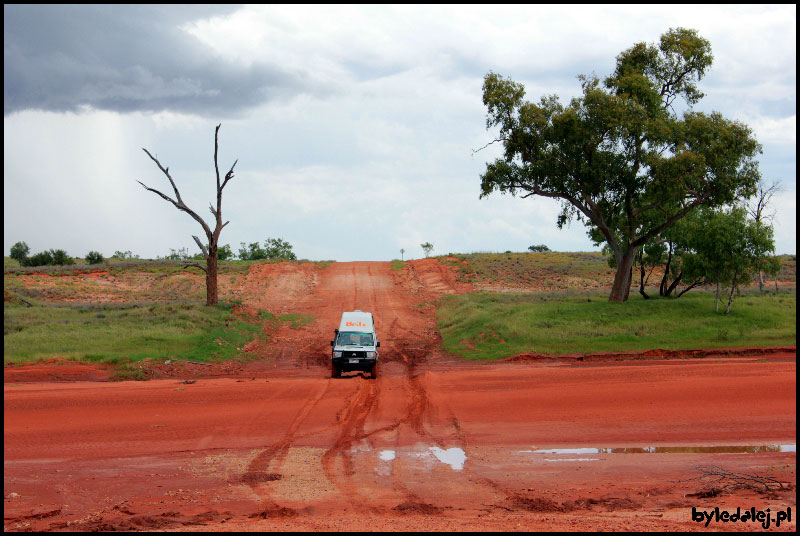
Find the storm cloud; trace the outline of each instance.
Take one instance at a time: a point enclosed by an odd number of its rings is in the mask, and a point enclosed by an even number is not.
[[[262,61],[248,65],[242,65],[222,59],[213,49],[180,27],[198,19],[230,14],[237,6],[6,6],[4,10],[4,115],[27,109],[61,112],[76,111],[86,107],[117,112],[154,112],[169,110],[200,115],[236,114],[282,94],[295,94],[305,89],[302,73]]]

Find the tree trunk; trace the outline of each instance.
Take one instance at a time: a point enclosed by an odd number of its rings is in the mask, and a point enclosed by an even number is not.
[[[736,288],[736,284],[732,282],[731,292],[730,292],[728,304],[726,309],[725,314],[729,314],[731,310],[732,306],[734,292]]]
[[[682,279],[683,272],[682,274],[682,271],[669,287],[666,292],[665,297],[666,297],[670,296]]]
[[[716,291],[715,308],[715,312],[718,312],[719,299],[720,295],[720,284],[721,283],[717,282]]]
[[[207,306],[216,305],[218,304],[218,293],[217,280],[218,268],[217,249],[215,244],[210,248],[207,260],[206,286],[207,290]]]
[[[697,280],[691,284],[681,291],[676,294],[676,299],[680,297],[687,292],[701,284],[704,284],[705,282],[703,278]]]
[[[659,294],[664,297],[667,287],[668,277],[670,270],[671,263],[672,257],[672,242],[668,242],[669,246],[668,257],[666,264],[664,273],[659,289]]]
[[[758,277],[759,283],[759,289],[763,294],[763,289],[765,280],[764,273],[763,271],[759,271]]]
[[[632,270],[635,258],[636,248],[629,248],[621,257],[617,259],[617,268],[610,296],[608,301],[615,302],[623,302],[628,300],[630,290]]]
[[[640,262],[640,286],[639,293],[646,299],[650,299],[645,290],[645,270],[643,262]]]
[[[633,265],[631,265],[631,267],[629,271],[628,282],[627,286],[625,288],[624,300],[622,301],[626,301],[629,299],[630,291],[632,285],[633,269]]]

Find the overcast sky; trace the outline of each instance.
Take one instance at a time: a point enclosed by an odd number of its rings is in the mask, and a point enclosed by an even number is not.
[[[34,252],[59,247],[80,258],[93,249],[109,257],[117,249],[153,259],[180,248],[199,251],[190,236],[203,233],[196,221],[140,186],[137,180],[171,195],[169,183],[141,148],[146,148],[168,167],[186,203],[210,222],[209,202],[215,199],[213,156],[215,126],[220,123],[220,169],[223,174],[237,158],[236,175],[223,194],[223,218],[230,221],[219,241],[238,251],[239,244],[279,237],[292,243],[299,259],[382,260],[423,257],[420,242],[434,243],[433,253],[522,250],[535,243],[561,251],[596,251],[580,222],[560,231],[556,226],[558,203],[542,198],[521,199],[495,194],[479,200],[480,173],[500,154],[496,145],[474,154],[497,134],[486,130],[481,88],[484,75],[491,70],[524,84],[529,101],[554,93],[565,103],[580,93],[579,74],[610,75],[618,53],[638,42],[655,43],[669,27],[691,27],[711,42],[714,64],[699,86],[707,95],[694,109],[717,112],[751,126],[764,150],[759,166],[766,182],[780,181],[784,189],[773,201],[777,252],[796,253],[796,6],[501,7],[409,6],[5,6],[4,11],[4,249],[24,240]]]

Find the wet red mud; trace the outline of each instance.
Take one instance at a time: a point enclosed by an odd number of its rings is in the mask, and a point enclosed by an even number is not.
[[[516,360],[487,364],[460,361],[440,351],[430,302],[442,294],[469,291],[449,268],[432,259],[408,264],[403,271],[392,271],[389,263],[334,263],[322,270],[310,265],[262,265],[248,275],[241,297],[246,307],[314,315],[314,322],[297,330],[283,324],[269,345],[252,345],[261,360],[210,366],[182,363],[154,366],[149,382],[107,382],[83,365],[38,364],[4,369],[4,530],[186,530],[190,531],[381,530],[761,530],[758,523],[696,523],[691,518],[692,508],[793,510],[792,522],[768,530],[796,530],[796,453],[789,451],[796,441],[796,349],[743,349],[694,355],[660,354],[567,356],[520,356]],[[358,309],[375,312],[382,359],[377,380],[354,374],[333,380],[326,365],[330,337],[342,311]],[[621,453],[595,450],[616,447],[707,446],[716,445],[768,445],[760,452],[654,452]],[[753,476],[736,485],[727,475],[734,472]],[[594,449],[550,454],[536,451],[559,448]],[[708,477],[709,467],[721,467],[723,477]]]

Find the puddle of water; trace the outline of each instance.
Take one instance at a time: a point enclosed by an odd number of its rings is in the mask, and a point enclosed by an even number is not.
[[[573,458],[553,459],[545,458],[545,461],[550,462],[573,462],[594,461],[599,461],[599,458]]]
[[[379,461],[375,468],[375,470],[379,475],[384,476],[388,476],[391,474],[393,463],[396,457],[396,452],[393,450],[382,450],[379,454]]]
[[[452,469],[458,471],[462,470],[466,459],[466,455],[462,449],[456,447],[444,450],[438,447],[430,447],[429,449],[438,460],[449,465],[450,465]]]
[[[410,449],[401,449],[399,454],[402,459],[412,458],[418,460],[414,465],[426,471],[431,471],[437,460],[450,466],[454,471],[462,471],[467,457],[463,449],[455,447],[447,449],[443,449],[435,446],[431,447],[427,447],[423,445],[419,445]],[[381,450],[378,455],[379,461],[375,469],[380,475],[387,475],[391,472],[391,468],[398,456],[398,452],[394,450]]]
[[[599,454],[601,451],[601,449],[595,448],[578,448],[574,449],[549,449],[531,450],[519,451],[524,453],[547,454]]]
[[[577,455],[584,454],[632,454],[655,453],[755,453],[778,452],[796,452],[796,444],[787,444],[785,445],[757,445],[743,446],[739,445],[725,446],[676,446],[605,448],[564,448],[529,450],[519,451],[523,453]]]

